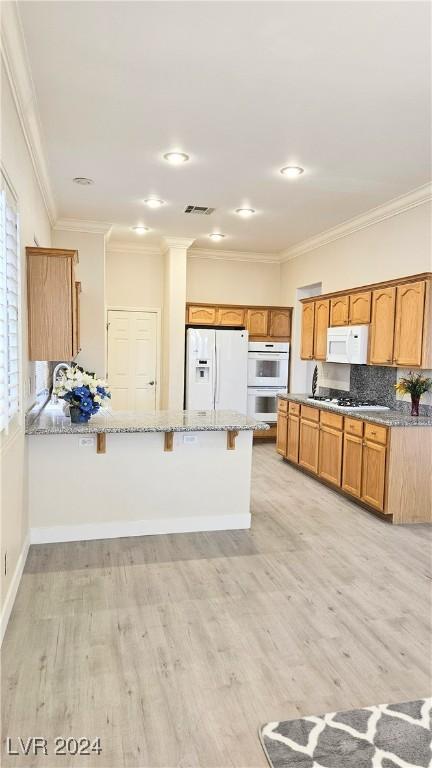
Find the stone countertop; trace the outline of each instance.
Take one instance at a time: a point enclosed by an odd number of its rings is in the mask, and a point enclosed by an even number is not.
[[[391,427],[419,427],[432,426],[432,416],[424,416],[414,417],[401,411],[389,409],[381,411],[353,410],[344,407],[340,407],[321,401],[320,402],[311,400],[307,394],[294,394],[288,393],[279,395],[279,398],[315,407],[366,421]]]
[[[28,415],[26,421],[26,435],[119,433],[135,433],[215,431],[226,431],[230,430],[245,431],[268,430],[269,426],[246,416],[235,411],[224,410],[216,411],[160,411],[144,413],[126,412],[114,412],[103,408],[86,423],[72,424],[69,416],[65,414],[62,404],[55,404],[49,403],[41,411],[32,416],[32,411]]]

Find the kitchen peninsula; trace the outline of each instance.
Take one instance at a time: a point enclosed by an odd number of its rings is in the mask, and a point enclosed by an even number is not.
[[[310,399],[308,395],[288,394],[279,396],[278,409],[277,451],[287,460],[334,488],[343,492],[366,508],[374,511],[395,524],[431,522],[432,510],[432,416],[413,417],[401,411],[389,409],[378,411],[358,410]]]
[[[253,431],[267,429],[266,425],[233,411],[162,411],[151,413],[125,413],[102,410],[86,424],[72,424],[60,405],[49,404],[39,413],[29,415],[26,430],[29,446],[29,513],[32,543],[97,539],[153,534],[250,528],[250,497],[252,445]]]

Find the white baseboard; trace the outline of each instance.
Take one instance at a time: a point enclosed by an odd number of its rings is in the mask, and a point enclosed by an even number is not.
[[[0,646],[3,640],[6,630],[13,607],[27,558],[30,542],[30,536],[27,534],[10,583],[1,613],[0,624]]]
[[[251,516],[249,512],[229,515],[195,516],[176,518],[152,519],[124,522],[120,521],[112,522],[76,525],[30,528],[30,544],[36,544],[118,538],[135,536],[182,533],[229,530],[250,528],[251,522]]]

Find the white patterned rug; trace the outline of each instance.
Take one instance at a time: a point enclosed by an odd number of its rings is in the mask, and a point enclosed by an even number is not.
[[[432,699],[421,699],[405,703],[375,706],[342,712],[335,712],[323,715],[305,717],[294,720],[268,723],[260,729],[260,738],[271,768],[432,768],[432,742],[431,721]]]

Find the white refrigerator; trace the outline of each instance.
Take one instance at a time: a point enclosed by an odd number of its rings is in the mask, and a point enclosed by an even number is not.
[[[247,414],[247,376],[248,354],[248,332],[244,330],[217,330],[209,328],[188,328],[186,340],[186,408],[192,410],[235,410]]]

